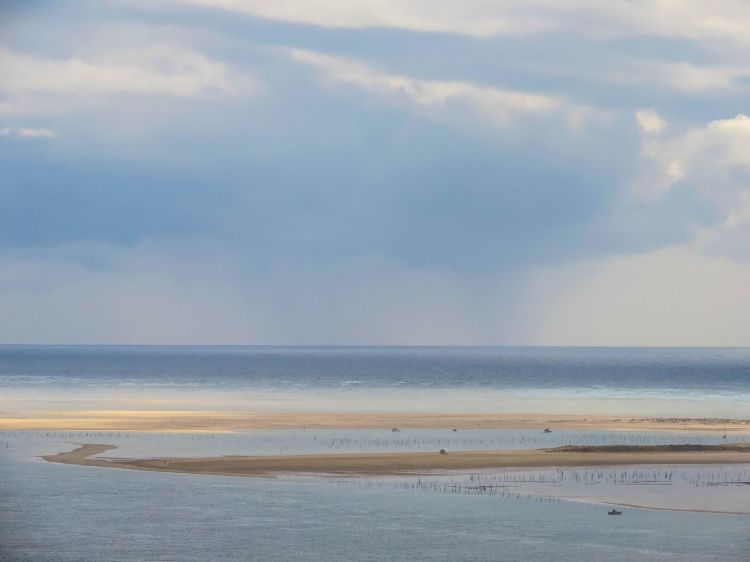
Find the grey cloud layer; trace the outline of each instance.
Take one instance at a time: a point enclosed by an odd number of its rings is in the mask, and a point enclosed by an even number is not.
[[[554,334],[533,327],[546,319],[542,306],[525,306],[554,291],[531,278],[583,263],[579,276],[620,256],[688,256],[701,252],[741,259],[748,212],[745,105],[750,14],[743,3],[685,3],[677,13],[672,2],[446,2],[340,3],[234,2],[230,0],[172,1],[157,3],[119,2],[95,12],[90,1],[75,2],[61,27],[51,15],[57,7],[17,7],[11,14],[16,26],[0,28],[0,149],[1,246],[16,257],[3,263],[0,306],[33,340],[41,303],[68,316],[88,290],[108,318],[94,315],[81,333],[134,341],[141,332],[148,341],[317,341],[516,343],[554,340]],[[40,288],[32,283],[39,270],[60,283]],[[200,316],[212,317],[203,330],[179,331]],[[180,301],[193,301],[183,318],[168,311]],[[684,249],[676,254],[658,254],[673,245]],[[190,253],[195,246],[215,250]]]

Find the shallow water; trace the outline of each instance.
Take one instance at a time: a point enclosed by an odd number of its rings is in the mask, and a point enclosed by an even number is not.
[[[103,443],[117,445],[117,449],[99,455],[105,457],[145,457],[168,456],[273,455],[320,453],[416,452],[444,449],[451,451],[494,450],[512,450],[550,448],[568,445],[644,445],[750,443],[750,434],[735,434],[724,440],[721,432],[609,431],[556,430],[551,433],[545,433],[539,430],[512,429],[462,429],[455,432],[450,429],[405,429],[396,432],[386,429],[309,429],[243,430],[232,433],[207,434],[144,432],[94,431],[0,431],[0,443],[30,440],[77,443]]]
[[[705,465],[701,466],[637,465],[614,467],[575,467],[526,470],[500,469],[465,472],[446,471],[415,476],[331,477],[331,481],[358,487],[385,488],[393,487],[406,490],[469,495],[486,495],[508,499],[524,499],[528,501],[550,502],[573,501],[666,511],[684,511],[750,515],[750,464],[737,465]]]
[[[749,503],[750,486],[708,485],[747,478],[749,467],[658,468],[629,468],[625,477],[617,470],[525,471],[523,478],[504,471],[408,478],[350,478],[301,475],[270,479],[144,472],[46,463],[37,456],[70,450],[78,443],[107,443],[119,446],[102,456],[121,457],[455,450],[522,449],[577,444],[586,445],[696,443],[722,443],[721,431],[696,433],[562,430],[549,434],[528,430],[312,430],[243,431],[232,434],[181,434],[102,431],[0,431],[0,561],[172,560],[177,561],[231,560],[368,561],[412,560],[719,561],[750,561],[750,516],[626,509],[621,517],[609,517],[603,501],[695,508],[700,505],[728,510]],[[150,408],[301,411],[518,412],[588,413],[690,417],[747,417],[750,410],[750,350],[636,350],[497,348],[185,348],[0,346],[0,411],[30,412],[36,409]],[[731,442],[750,442],[750,435],[730,434]],[[478,484],[500,486],[493,491],[475,489]]]
[[[3,561],[156,560],[312,560],[512,560],[725,561],[750,560],[750,516],[739,516],[629,510],[621,517],[608,517],[604,505],[527,500],[485,495],[450,494],[385,486],[372,487],[338,484],[322,478],[281,480],[143,472],[52,464],[34,457],[70,448],[68,444],[48,439],[29,439],[10,442],[1,450],[0,475],[0,542]]]

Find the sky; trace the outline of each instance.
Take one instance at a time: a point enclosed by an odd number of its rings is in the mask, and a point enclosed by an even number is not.
[[[519,1],[459,0],[70,0],[66,2],[6,0],[0,4],[0,343],[517,345],[750,345],[750,2],[743,0],[535,0]]]

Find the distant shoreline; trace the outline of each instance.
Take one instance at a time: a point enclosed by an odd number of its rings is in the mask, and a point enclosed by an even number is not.
[[[750,420],[707,418],[671,418],[538,414],[452,414],[394,413],[248,412],[119,410],[50,410],[20,414],[0,413],[0,430],[97,431],[139,431],[209,433],[256,429],[389,429],[393,428],[434,429],[515,429],[541,430],[545,428],[560,429],[626,431],[678,431],[725,432],[729,435],[750,433]]]
[[[551,449],[486,451],[462,451],[443,454],[436,452],[331,454],[280,455],[272,456],[231,456],[196,458],[103,459],[92,456],[117,448],[113,445],[101,444],[83,444],[72,451],[41,457],[48,462],[98,467],[163,472],[252,477],[270,477],[277,473],[299,473],[389,475],[423,474],[443,470],[480,470],[484,469],[648,465],[685,465],[740,464],[750,463],[750,444],[698,445],[616,446],[568,446]]]

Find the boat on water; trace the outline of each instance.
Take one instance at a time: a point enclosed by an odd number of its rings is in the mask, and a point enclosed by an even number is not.
[[[623,512],[615,509],[613,509],[607,513],[609,514],[607,515],[621,515],[622,513]]]
[[[544,433],[551,433],[552,431],[551,429],[547,428],[545,428],[544,431]]]

